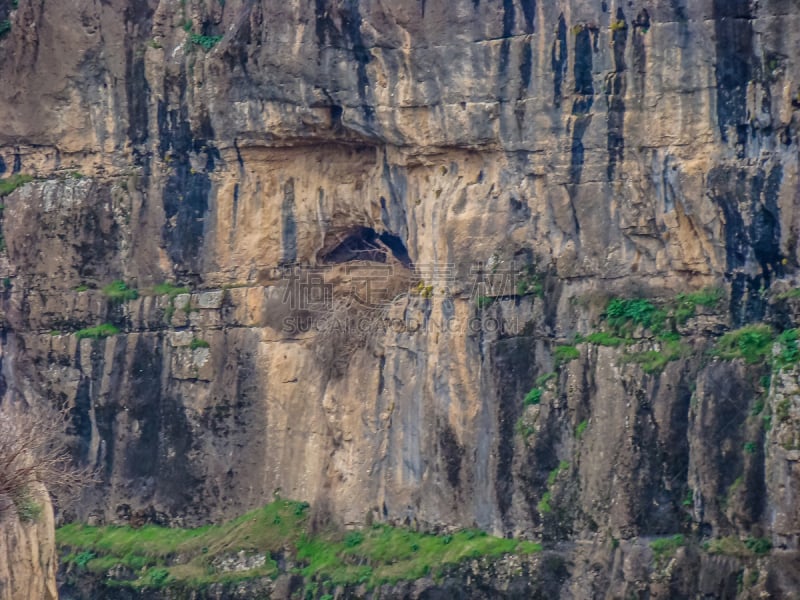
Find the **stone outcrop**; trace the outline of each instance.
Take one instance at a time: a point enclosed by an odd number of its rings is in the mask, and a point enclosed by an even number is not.
[[[29,502],[36,502],[35,518],[22,518],[13,510],[5,511],[0,519],[0,600],[56,600],[58,596],[56,585],[56,574],[57,566],[53,508],[48,495],[42,485],[34,489]]]
[[[629,540],[672,534],[769,538],[775,548],[765,590],[791,590],[782,565],[795,564],[798,541],[796,371],[786,371],[764,387],[762,367],[708,358],[706,352],[724,330],[765,319],[783,329],[796,325],[796,313],[776,296],[797,284],[798,250],[800,74],[797,52],[800,12],[793,0],[499,1],[258,0],[24,1],[0,3],[11,29],[0,41],[0,171],[36,177],[3,198],[2,391],[34,402],[41,398],[74,407],[73,446],[78,460],[101,467],[104,480],[63,515],[93,521],[192,525],[234,516],[279,494],[307,501],[347,525],[378,519],[433,528],[469,526],[574,545],[573,596],[584,597],[592,562],[581,562],[583,543],[601,554],[608,581],[645,581],[636,566],[652,557],[624,550]],[[607,299],[613,296],[667,299],[708,286],[724,288],[725,305],[689,320],[681,331],[687,350],[657,373],[625,359],[631,350],[578,342],[578,359],[557,362],[554,349],[600,328]],[[317,291],[336,300],[367,277],[380,303],[333,314],[339,321],[369,323],[369,332],[315,331],[332,313],[302,302]],[[115,303],[101,289],[115,279],[139,289],[139,298]],[[666,352],[664,342],[639,329],[635,352]],[[553,371],[538,405],[525,407],[523,399],[539,377]],[[115,336],[79,339],[76,332],[104,322],[119,328]],[[772,429],[750,414],[762,394],[773,415]],[[733,560],[703,571],[736,580],[741,564]],[[189,289],[149,293],[165,280]],[[314,269],[324,269],[325,286],[313,286]]]

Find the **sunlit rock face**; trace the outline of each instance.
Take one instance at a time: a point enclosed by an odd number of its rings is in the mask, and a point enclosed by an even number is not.
[[[798,413],[794,370],[763,385],[764,367],[710,358],[707,352],[722,331],[765,319],[783,329],[795,326],[796,309],[774,297],[794,286],[797,273],[800,8],[794,0],[607,0],[409,0],[43,1],[0,4],[11,28],[0,40],[0,171],[37,177],[2,198],[2,385],[4,397],[72,406],[74,456],[101,469],[103,481],[61,516],[99,521],[193,525],[235,516],[278,495],[304,500],[346,525],[380,520],[429,528],[470,527],[564,543],[573,565],[562,592],[580,598],[603,588],[671,595],[735,587],[741,560],[684,554],[668,579],[649,580],[651,552],[627,540],[665,534],[770,538],[775,548],[753,590],[777,594],[793,588],[798,538]],[[626,358],[632,353],[667,352],[665,341],[638,327],[632,347],[577,342],[578,358],[560,361],[555,348],[600,330],[609,297],[649,297],[659,304],[708,286],[722,288],[725,300],[681,323],[682,351],[658,370]],[[139,291],[139,298],[117,303],[101,290],[116,279]],[[75,333],[106,322],[120,331],[95,340]],[[754,414],[756,402],[781,414],[768,430]],[[368,281],[367,307],[339,302]],[[187,289],[153,291],[165,280]],[[522,401],[538,385],[539,404]]]

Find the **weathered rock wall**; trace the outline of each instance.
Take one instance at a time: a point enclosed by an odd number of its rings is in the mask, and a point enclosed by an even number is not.
[[[800,9],[790,0],[488,2],[179,0],[93,2],[0,2],[12,28],[0,41],[0,169],[39,177],[4,198],[2,388],[5,394],[74,405],[74,447],[79,459],[102,467],[105,479],[67,515],[110,521],[194,523],[231,516],[280,494],[312,502],[348,524],[373,518],[435,526],[478,526],[499,534],[541,535],[550,540],[627,538],[693,530],[704,535],[768,537],[787,552],[798,549],[796,420],[767,430],[748,415],[761,392],[758,368],[705,359],[711,338],[727,328],[767,317],[785,327],[795,324],[793,313],[770,303],[770,290],[793,286],[797,270]],[[340,242],[366,229],[395,238],[432,292],[399,296],[385,311],[418,331],[395,327],[354,353],[332,333],[316,336],[293,327],[306,313],[287,304],[287,281],[277,267],[329,265]],[[724,311],[690,322],[685,332],[692,351],[658,375],[622,360],[622,350],[580,343],[580,358],[555,368],[553,346],[595,330],[609,295],[664,297],[714,284],[727,290]],[[495,303],[478,308],[473,286],[480,274],[500,276],[513,265],[535,272],[543,294],[481,288]],[[144,295],[123,305],[110,302],[98,289],[118,278],[143,290],[168,279],[191,287],[191,296]],[[772,384],[767,400],[797,410],[793,371]],[[108,321],[122,333],[100,340],[77,340],[74,331]],[[557,370],[538,407],[521,402],[539,376]],[[640,351],[664,349],[640,332]],[[551,486],[547,477],[563,461],[569,465]],[[401,261],[392,261],[394,272],[412,277]],[[429,265],[448,265],[446,276],[432,274]],[[547,492],[554,510],[538,509]]]
[[[39,510],[35,519],[23,520],[12,510],[5,512],[0,520],[0,599],[5,600],[56,600],[58,596],[56,585],[56,574],[57,566],[53,508],[46,490],[41,486],[34,486],[32,500],[36,502]]]

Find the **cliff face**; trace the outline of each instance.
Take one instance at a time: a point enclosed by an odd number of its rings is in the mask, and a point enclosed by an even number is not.
[[[776,298],[794,285],[797,271],[800,11],[793,0],[490,1],[255,0],[41,1],[0,2],[11,28],[0,40],[0,170],[36,177],[4,197],[2,393],[72,405],[75,456],[103,469],[104,483],[67,512],[69,518],[192,525],[231,516],[280,495],[304,500],[345,523],[385,520],[432,526],[476,526],[499,534],[593,541],[595,550],[576,550],[571,589],[576,598],[611,585],[647,588],[650,550],[630,553],[624,540],[681,532],[709,538],[736,536],[769,539],[776,550],[755,568],[762,591],[788,590],[799,537],[796,373],[791,367],[764,382],[765,366],[709,359],[706,352],[725,330],[764,319],[784,330],[796,324],[792,301]],[[659,370],[629,357],[669,353],[668,342],[637,327],[633,349],[579,341],[577,358],[555,348],[600,329],[609,296],[649,297],[657,304],[708,286],[723,288],[724,302],[681,323],[681,350]],[[390,327],[377,328],[376,307],[342,309],[336,300],[367,281]],[[740,558],[708,558],[730,587],[744,570]],[[138,298],[116,303],[101,289],[115,279],[141,290]],[[368,322],[368,332],[313,331],[333,313],[339,323]],[[94,340],[74,332],[110,322],[120,333]],[[693,574],[679,570],[669,576],[692,593]],[[331,294],[334,307],[305,303],[314,293]],[[539,404],[522,402],[534,385],[540,389]],[[167,280],[189,288],[147,291]],[[315,287],[313,268],[324,269],[325,286]],[[760,410],[772,411],[771,427],[764,428]]]
[[[49,497],[43,487],[39,487],[31,491],[35,493],[29,502],[35,501],[35,518],[22,518],[12,511],[0,518],[0,600],[19,600],[25,598],[33,600],[56,600],[58,596],[56,585],[56,571],[57,567],[53,509]]]

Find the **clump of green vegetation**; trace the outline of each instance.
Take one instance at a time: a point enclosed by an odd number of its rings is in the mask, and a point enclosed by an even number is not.
[[[796,364],[800,359],[800,347],[798,347],[798,329],[788,329],[778,335],[777,340],[779,350],[773,361],[773,365],[777,370]]]
[[[103,293],[112,303],[122,303],[137,299],[139,295],[138,291],[129,287],[123,280],[116,280],[102,288]]]
[[[311,534],[308,529],[308,504],[283,500],[278,500],[228,523],[192,529],[169,528],[147,525],[138,529],[117,526],[93,527],[77,524],[64,525],[57,532],[57,542],[67,563],[97,573],[105,573],[117,565],[128,567],[136,573],[136,579],[112,581],[114,585],[137,588],[178,586],[182,589],[198,588],[216,582],[280,575],[280,566],[270,558],[270,553],[285,553],[290,556],[299,574],[310,580],[336,585],[362,584],[371,589],[383,584],[418,578],[466,560],[481,557],[498,557],[509,553],[532,554],[542,550],[538,543],[491,537],[482,532],[467,530],[441,536],[420,533],[407,529],[378,525],[345,533],[333,529]],[[220,572],[215,568],[215,559],[240,551],[266,554],[265,563],[248,571]]]
[[[190,289],[188,287],[178,286],[170,282],[163,282],[153,286],[152,290],[152,294],[159,296],[166,295],[171,299],[173,299],[178,295],[190,293]]]
[[[744,540],[745,547],[755,555],[761,555],[768,554],[772,548],[772,544],[770,540],[766,538],[757,538],[749,537]]]
[[[543,392],[544,392],[543,387],[549,381],[557,377],[556,372],[551,372],[542,375],[537,378],[535,382],[535,387],[530,390],[526,395],[524,399],[524,406],[537,405],[540,403]]]
[[[529,265],[516,281],[516,296],[522,296],[532,294],[540,298],[544,296],[544,287],[541,281],[541,276],[537,273],[535,271],[532,265]]]
[[[539,387],[544,386],[548,382],[554,379],[558,376],[556,372],[550,372],[539,376],[535,381],[535,385]]]
[[[645,373],[651,374],[661,372],[668,363],[678,359],[685,355],[688,351],[688,347],[677,340],[669,339],[663,342],[661,350],[654,350],[632,353],[625,356],[626,361],[641,365],[642,369]]]
[[[795,288],[779,294],[777,297],[778,300],[783,300],[796,298],[800,298],[800,288]]]
[[[210,51],[221,40],[223,36],[219,35],[215,36],[210,36],[192,33],[191,33],[189,37],[191,43],[201,47],[206,52]]]
[[[654,540],[649,544],[654,554],[655,558],[659,561],[667,558],[671,558],[679,548],[686,545],[685,535],[679,534]]]
[[[190,349],[195,350],[201,348],[209,348],[210,344],[205,340],[197,338],[192,338],[190,345]]]
[[[706,288],[697,292],[685,294],[680,294],[676,297],[674,313],[675,319],[678,324],[683,324],[690,318],[695,316],[697,306],[701,306],[709,308],[716,308],[722,300],[724,295],[720,288]]]
[[[627,299],[615,298],[608,303],[605,313],[606,321],[613,331],[620,335],[632,333],[632,329],[637,326],[641,326],[658,334],[663,328],[667,315],[666,311],[659,309],[649,300],[639,298]]]
[[[612,347],[617,347],[626,343],[626,340],[607,332],[595,332],[586,336],[583,340],[588,343],[598,345]]]
[[[515,427],[515,432],[519,435],[526,441],[535,431],[532,425],[529,424],[524,417],[520,417],[516,422]]]
[[[756,444],[751,441],[749,441],[745,443],[743,447],[745,452],[749,454],[753,454],[756,452],[757,448]]]
[[[91,339],[99,339],[115,335],[119,333],[119,329],[113,325],[109,324],[102,324],[97,326],[83,329],[76,331],[75,335],[78,340],[86,338]]]
[[[530,390],[524,399],[524,406],[537,405],[540,403],[543,392],[541,388],[535,387]]]
[[[552,505],[551,507],[552,495],[549,491],[545,493],[537,504],[537,509],[540,513],[545,514],[552,512]]]
[[[476,298],[476,305],[479,310],[482,310],[490,306],[494,301],[494,297],[485,296],[481,295]]]
[[[0,179],[0,197],[6,196],[14,191],[18,188],[34,180],[33,177],[25,174],[14,174],[4,179]],[[2,31],[3,23],[0,21],[0,38],[2,35]]]
[[[555,348],[554,353],[555,362],[557,366],[570,362],[580,357],[580,352],[577,347],[570,345],[562,345]]]
[[[785,422],[789,420],[790,414],[791,402],[789,398],[784,398],[775,406],[775,415],[781,423]]]
[[[1,38],[8,34],[11,30],[11,21],[7,19],[0,21],[0,38]]]
[[[42,504],[37,503],[27,488],[23,488],[12,496],[12,500],[15,507],[16,513],[19,519],[24,522],[33,522],[37,521],[43,510]]]
[[[74,291],[77,292],[83,292],[88,290],[89,289],[88,285],[84,284],[81,284],[77,286]]]
[[[756,364],[765,362],[770,355],[774,339],[774,333],[770,326],[762,324],[755,324],[746,326],[734,331],[724,334],[717,343],[713,354],[727,360],[742,358],[749,364]]]
[[[575,435],[576,439],[580,440],[588,426],[588,420],[584,420],[578,424],[575,430]]]
[[[548,487],[552,487],[556,481],[560,473],[565,471],[569,469],[570,465],[569,461],[562,460],[557,467],[552,470],[548,475],[547,483]]]

